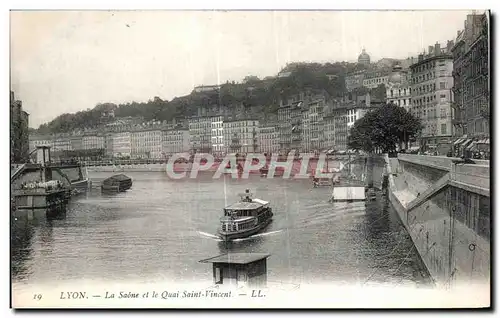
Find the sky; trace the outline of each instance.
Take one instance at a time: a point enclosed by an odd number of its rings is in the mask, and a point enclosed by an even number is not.
[[[98,103],[109,102],[118,103],[147,101],[155,96],[168,100],[188,94],[198,85],[208,85],[241,80],[247,75],[266,76],[275,75],[288,62],[306,61],[315,62],[355,61],[364,47],[374,62],[384,57],[401,58],[415,56],[431,45],[455,39],[458,30],[463,29],[466,16],[472,11],[13,11],[10,15],[11,89],[23,103],[23,107],[30,115],[30,127],[37,127],[63,113],[72,113],[94,107]]]

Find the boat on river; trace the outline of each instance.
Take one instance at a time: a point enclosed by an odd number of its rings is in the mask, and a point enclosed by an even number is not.
[[[103,181],[101,185],[101,189],[104,191],[108,191],[123,192],[131,188],[132,184],[132,179],[129,177],[123,174],[119,174],[108,178]]]
[[[269,202],[256,198],[252,198],[252,195],[248,189],[242,194],[240,194],[241,200],[224,208],[224,215],[220,220],[220,225],[218,233],[220,238],[225,241],[230,241],[236,239],[245,238],[258,233],[267,227],[271,223],[273,215]]]
[[[330,178],[325,177],[325,178],[312,177],[313,183],[313,187],[315,188],[323,186],[332,186],[333,182],[334,181]]]
[[[325,186],[331,187],[332,186],[337,182],[340,175],[341,170],[337,168],[331,167],[329,167],[329,160],[327,155],[326,166],[321,172],[320,176],[315,175],[315,170],[312,171],[312,177],[311,175],[312,183],[314,188]],[[332,175],[330,176],[326,176],[327,174]]]
[[[377,199],[376,192],[374,188],[367,188],[366,191],[366,196],[368,201],[375,201]]]

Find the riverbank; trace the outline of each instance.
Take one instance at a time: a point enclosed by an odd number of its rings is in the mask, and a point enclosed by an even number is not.
[[[458,158],[436,157],[427,157],[415,155],[402,155],[397,158],[385,158],[388,180],[388,191],[389,199],[410,235],[415,246],[436,284],[440,288],[449,288],[458,284],[488,284],[490,280],[490,219],[489,192],[490,177],[489,162],[480,160],[473,164],[457,163]]]
[[[176,173],[180,173],[184,172],[189,173],[193,171],[193,163],[175,163],[172,165],[165,163],[156,163],[152,164],[134,164],[114,165],[86,166],[89,172],[166,172],[167,168]],[[318,165],[318,160],[310,160],[306,166],[303,166],[301,160],[294,160],[292,164],[291,171],[292,176],[302,173],[314,173]],[[336,169],[340,170],[348,163],[337,160],[325,160],[324,164],[321,170],[328,168],[329,169]],[[206,167],[202,164],[199,168],[199,171],[217,172],[220,166],[220,162],[215,162],[209,166],[211,167]],[[277,168],[276,170],[279,175],[285,170],[279,165],[286,164],[286,162],[276,162]],[[253,169],[248,172],[250,173],[255,174],[260,174],[259,169]],[[244,167],[244,162],[242,162],[240,166]],[[363,158],[356,160],[365,160]]]

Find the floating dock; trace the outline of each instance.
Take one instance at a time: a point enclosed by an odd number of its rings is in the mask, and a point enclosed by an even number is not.
[[[51,161],[52,160],[49,146],[37,146],[35,150],[29,155],[36,154],[36,162],[11,165],[11,188],[14,190],[20,189],[22,184],[28,182],[43,182],[53,180],[58,180],[63,183],[65,188],[68,187],[78,192],[87,191],[90,182],[87,175],[87,170],[80,163],[69,161],[56,163]]]
[[[366,201],[366,194],[364,186],[343,186],[339,187],[334,187],[331,200],[333,202],[347,202],[362,201]]]
[[[67,189],[48,189],[38,188],[36,189],[17,190],[13,193],[14,203],[16,210],[35,209],[53,209],[59,207],[65,207],[68,202],[70,194]]]
[[[81,165],[75,163],[69,164],[64,163],[58,164],[51,162],[50,150],[50,146],[38,146],[30,155],[36,151],[36,163],[32,162],[11,166],[11,212],[17,212],[23,210],[27,210],[32,215],[34,210],[40,211],[45,210],[47,215],[48,211],[64,211],[73,192],[77,191],[76,188],[85,188],[88,184],[87,179],[83,177],[82,172]]]

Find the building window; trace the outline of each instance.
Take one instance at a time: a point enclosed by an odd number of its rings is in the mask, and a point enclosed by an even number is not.
[[[447,135],[447,125],[445,124],[441,124],[441,134],[445,135],[446,133]]]
[[[441,82],[439,83],[440,85],[440,89],[446,89],[446,82]]]

